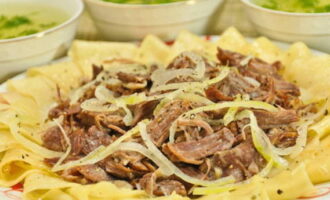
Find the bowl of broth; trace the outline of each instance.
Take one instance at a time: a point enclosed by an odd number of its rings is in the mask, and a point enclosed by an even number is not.
[[[197,34],[206,34],[213,16],[219,9],[223,2],[223,0],[85,0],[87,8],[95,22],[96,26],[105,39],[115,41],[128,41],[141,40],[148,34],[154,34],[165,40],[170,40],[174,39],[178,32],[182,30],[188,30]]]
[[[264,35],[273,39],[288,42],[295,42],[300,41],[305,43],[311,47],[330,53],[330,0],[252,0],[241,0],[244,5],[247,14],[257,31],[262,35]]]
[[[0,79],[3,79],[11,75],[22,71],[29,67],[44,64],[64,55],[73,40],[76,30],[79,17],[83,10],[83,3],[79,0],[58,0],[54,1],[36,0],[0,0]]]

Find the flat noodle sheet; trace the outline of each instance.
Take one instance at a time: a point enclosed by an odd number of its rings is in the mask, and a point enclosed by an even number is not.
[[[38,97],[37,96],[33,97],[24,95],[23,93],[13,92],[8,92],[0,95],[7,103],[7,104],[11,106],[6,110],[10,110],[16,112],[17,117],[19,120],[21,124],[23,124],[33,126],[37,126],[41,124],[43,120],[43,112],[40,108],[37,103],[34,99]],[[1,111],[0,114],[2,114]]]
[[[251,50],[250,54],[252,54],[252,55],[268,62],[271,63],[275,62],[282,59],[285,53],[278,47],[274,44],[268,39],[264,37],[260,37],[252,42],[250,50]]]
[[[168,62],[168,57],[171,51],[170,47],[157,37],[152,35],[149,35],[145,37],[145,38],[142,42],[137,52],[136,58],[135,58],[138,62],[150,65],[157,64],[163,66],[165,66]]]
[[[0,151],[1,153],[13,148],[18,147],[19,145],[19,144],[13,137],[8,129],[0,129]]]
[[[38,110],[34,111],[36,112],[39,111],[43,119],[47,117],[49,109],[49,106],[56,101],[58,97],[57,96],[56,85],[52,82],[46,78],[42,76],[36,76],[34,77],[28,77],[24,79],[14,80],[12,80],[8,81],[7,86],[7,90],[11,92],[15,92],[24,95],[24,96],[32,98],[37,105],[35,106],[38,106]],[[29,90],[26,89],[27,84],[29,86]],[[34,112],[29,112],[33,115]]]
[[[52,196],[55,194],[61,196],[61,198],[55,198],[58,200],[66,199],[93,200],[106,199],[112,200],[144,198],[146,197],[146,192],[142,191],[126,189],[120,189],[113,184],[109,182],[101,182],[97,184],[82,186],[78,184],[65,181],[57,177],[50,176],[42,173],[33,173],[28,176],[25,181],[24,187],[25,189],[24,193],[24,197],[28,199],[51,199],[59,196]],[[38,179],[38,182],[34,181]]]
[[[193,51],[197,52],[201,54],[205,57],[213,61],[216,60],[216,56],[217,48],[216,44],[209,42],[202,38],[187,31],[182,31],[177,37],[172,47],[171,46],[171,51],[168,57],[167,61],[168,63],[179,54],[185,51]]]
[[[39,79],[46,78],[47,79],[53,83],[50,87],[54,88],[54,87],[58,86],[61,90],[62,95],[68,95],[69,92],[81,85],[83,74],[75,63],[67,61],[42,67],[38,67],[29,69],[27,72],[27,76],[32,78]],[[56,93],[56,90],[51,89],[53,90],[49,91],[53,93],[49,95],[53,97]],[[40,84],[44,83],[46,81],[40,80],[39,80]],[[38,83],[38,80],[34,81]]]
[[[13,148],[6,151],[4,155],[0,164],[0,184],[8,187],[16,184],[20,182],[30,173],[39,171],[44,170],[47,168],[43,162],[43,158],[32,153],[26,150],[21,147],[22,148]]]
[[[24,180],[24,199],[29,200],[95,200],[122,199],[131,200],[135,199],[184,200],[189,198],[173,194],[165,197],[148,198],[144,191],[125,189],[120,189],[110,182],[103,182],[96,184],[84,185],[68,182],[53,174],[41,160],[45,157],[52,157],[61,156],[61,153],[49,151],[41,146],[40,134],[37,134],[49,108],[56,101],[56,84],[65,95],[69,95],[70,91],[78,86],[84,78],[90,79],[92,75],[91,64],[104,65],[113,59],[131,59],[146,64],[158,63],[166,66],[171,59],[181,52],[189,50],[202,52],[210,59],[215,60],[217,46],[247,55],[256,56],[269,62],[280,60],[284,65],[283,75],[289,80],[299,85],[303,90],[303,97],[306,102],[330,96],[330,93],[326,92],[330,86],[330,61],[329,56],[314,56],[306,46],[300,43],[294,44],[288,51],[282,51],[266,38],[260,38],[251,43],[247,42],[241,34],[234,28],[230,28],[214,43],[208,42],[186,31],[181,32],[174,44],[170,48],[154,36],[148,36],[141,44],[139,49],[136,44],[120,43],[75,41],[70,51],[70,55],[73,62],[67,62],[31,69],[27,73],[28,77],[22,80],[8,82],[9,92],[0,95],[0,150],[3,156],[0,163],[0,185],[9,186]],[[330,137],[328,136],[330,128],[330,118],[326,117],[312,127],[311,132],[315,137],[297,159],[292,161],[291,169],[282,171],[270,178],[255,177],[247,184],[243,185],[233,192],[226,192],[215,195],[204,196],[200,199],[206,199],[242,200],[246,199],[275,200],[293,199],[313,191],[313,184],[319,183],[330,180]],[[20,128],[19,123],[24,124]]]
[[[311,142],[300,156],[298,159],[299,162],[303,162],[306,163],[306,169],[309,176],[314,184],[322,183],[330,180],[330,158],[329,160],[330,154],[330,137],[326,137],[326,138],[320,141],[320,140],[316,138],[315,140]]]
[[[72,60],[76,63],[83,74],[87,78],[85,79],[90,79],[92,76],[92,67],[91,69],[92,64],[98,65],[102,65],[104,60],[121,59],[126,59],[124,58],[132,59],[136,57],[138,49],[137,45],[129,43],[109,42],[95,42],[79,41],[75,41],[72,46],[69,54]]]
[[[330,84],[330,55],[312,56],[310,51],[305,45],[301,43],[297,43],[292,46],[287,52],[283,60],[286,67],[284,71],[284,77],[293,82],[304,89],[308,94],[304,95],[306,101],[313,101],[324,98],[329,98],[330,94],[328,91]]]
[[[310,127],[310,130],[314,132],[318,135],[318,137],[322,139],[323,138],[328,137],[330,136],[328,136],[330,132],[330,128],[329,123],[330,125],[330,116],[328,116],[330,115],[326,116],[321,120]]]

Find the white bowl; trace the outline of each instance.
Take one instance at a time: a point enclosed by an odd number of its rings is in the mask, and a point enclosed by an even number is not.
[[[330,13],[293,13],[287,12],[268,9],[264,8],[253,3],[252,0],[241,0],[243,3],[247,14],[257,30],[261,34],[274,39],[287,42],[293,42],[300,41],[305,43],[311,47],[330,53]]]
[[[184,29],[191,31],[197,34],[204,34],[208,27],[212,14],[220,7],[224,0],[192,0],[165,4],[147,5],[125,4],[121,4],[106,2],[99,0],[85,0],[88,9],[98,29],[106,40],[111,40],[124,41],[141,40],[148,34],[154,34],[165,40],[169,40],[174,39],[178,32]]]
[[[81,0],[0,0],[0,6],[6,6],[6,3],[29,3],[38,4],[56,8],[64,12],[69,15],[69,19],[63,23],[50,29],[32,35],[10,39],[0,40],[0,79],[3,79],[8,76],[24,70],[29,67],[44,64],[56,58],[65,54],[73,39],[76,31],[79,16],[81,15],[84,5]]]

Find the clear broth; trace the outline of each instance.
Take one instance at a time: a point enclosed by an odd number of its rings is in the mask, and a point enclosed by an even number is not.
[[[29,35],[37,33],[54,27],[66,21],[69,17],[65,12],[56,8],[51,7],[42,5],[30,4],[20,4],[14,3],[8,4],[0,5],[0,39],[8,39],[20,37]]]

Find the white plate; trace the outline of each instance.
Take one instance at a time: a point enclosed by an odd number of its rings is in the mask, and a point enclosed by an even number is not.
[[[9,188],[1,188],[0,186],[0,200],[22,200],[21,195],[22,197],[23,188],[22,184],[18,184]],[[330,182],[325,184],[317,185],[316,187],[317,189],[315,193],[308,196],[298,198],[300,199],[298,200],[329,200],[330,198]],[[290,45],[287,43],[273,41],[277,46],[284,50],[288,49]],[[218,39],[218,36],[206,36],[205,39],[207,40],[214,41]],[[6,91],[6,87],[5,83],[4,83],[0,85],[0,92],[4,92]],[[316,55],[324,55],[325,53],[320,51],[314,50],[311,51]],[[24,73],[18,75],[11,79],[21,79],[25,77]],[[62,62],[69,59],[70,58],[66,57],[61,59],[54,61],[55,63],[58,62]],[[250,41],[252,41],[255,39],[251,38],[246,38]]]

